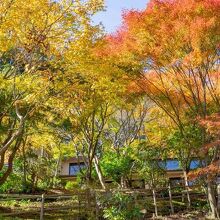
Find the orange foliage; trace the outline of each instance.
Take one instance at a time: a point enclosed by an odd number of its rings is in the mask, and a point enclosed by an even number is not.
[[[220,148],[220,129],[219,131],[220,125],[220,113],[216,113],[206,117],[205,119],[200,119],[199,122],[201,126],[205,127],[208,133],[213,137],[213,141],[212,142],[207,144],[203,146],[203,152],[206,153],[207,153],[209,149],[216,147]]]
[[[209,176],[209,178],[215,177],[215,175],[220,173],[220,161],[219,160],[212,163],[208,166],[204,168],[200,168],[194,171],[191,171],[188,175],[189,179],[191,179],[192,180],[197,178],[201,176]]]
[[[200,118],[200,124],[205,127],[211,138],[210,142],[202,147],[202,153],[206,155],[209,150],[219,146],[219,133],[218,129],[220,124],[219,114],[208,116],[209,112],[220,108],[219,98],[220,94],[219,50],[220,40],[219,36],[220,32],[220,0],[151,0],[147,7],[143,11],[132,10],[123,12],[123,23],[117,32],[106,37],[104,46],[100,54],[116,61],[117,65],[128,71],[126,74],[136,76],[136,78],[130,86],[129,89],[138,93],[144,92],[160,107],[167,113],[178,126],[186,119],[186,111],[190,117]],[[195,175],[198,176],[210,172],[214,173],[219,172],[219,162],[214,157],[212,162],[206,167],[196,171]]]
[[[202,156],[207,155],[209,151],[215,148],[219,149],[220,147],[220,133],[219,129],[220,125],[220,113],[216,113],[206,117],[205,119],[200,119],[199,121],[202,126],[206,128],[209,133],[213,136],[214,140],[210,143],[204,145],[201,152]],[[216,150],[217,154],[213,159],[213,160],[208,166],[201,168],[198,169],[189,173],[189,178],[194,179],[200,176],[208,175],[210,178],[210,175],[214,177],[216,174],[220,173],[220,155],[219,150]]]
[[[220,113],[216,113],[206,117],[205,119],[201,119],[200,122],[201,125],[205,127],[206,127],[206,128],[210,133],[220,137]]]
[[[151,0],[146,9],[140,11],[136,10],[124,11],[123,16],[123,23],[116,33],[107,36],[103,47],[99,55],[109,57],[122,67],[129,67],[127,69],[137,76],[136,82],[140,89],[146,92],[150,97],[158,102],[165,107],[172,107],[175,114],[179,113],[189,107],[198,116],[203,116],[207,114],[204,107],[209,103],[219,104],[216,98],[220,95],[219,68],[218,56],[220,25],[220,0]]]
[[[219,40],[213,36],[218,34],[220,30],[219,20],[220,0],[169,0],[152,0],[146,9],[142,11],[131,10],[123,12],[123,24],[117,32],[107,37],[108,44],[107,51],[116,54],[116,50],[120,54],[126,50],[134,50],[138,56],[144,56],[149,55],[153,58],[155,62],[162,61],[164,62],[164,58],[169,58],[169,62],[179,60],[180,57],[192,62],[192,58],[196,59],[200,56],[208,57],[206,56],[219,45]],[[164,54],[164,52],[172,48],[171,54]],[[212,37],[214,41],[210,42],[210,37]]]

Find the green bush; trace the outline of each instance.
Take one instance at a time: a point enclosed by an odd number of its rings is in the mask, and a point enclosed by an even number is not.
[[[133,161],[131,157],[127,155],[128,156],[119,157],[116,153],[110,152],[111,153],[106,153],[101,162],[101,166],[104,176],[110,178],[114,181],[118,183],[120,183],[121,179],[121,177],[127,175],[130,171],[133,163],[132,163]]]
[[[65,184],[65,189],[68,190],[72,190],[78,188],[78,183],[73,181],[67,181],[66,186]]]
[[[132,197],[119,192],[117,192],[113,194],[108,198],[106,197],[102,202],[104,209],[103,208],[104,215],[103,215],[105,219],[114,220],[136,220],[141,219],[142,214],[141,213],[139,207],[138,207],[135,205]]]
[[[23,190],[22,187],[22,180],[20,176],[14,173],[11,173],[7,179],[7,181],[1,185],[0,186],[0,193],[4,193],[17,192],[21,192]]]

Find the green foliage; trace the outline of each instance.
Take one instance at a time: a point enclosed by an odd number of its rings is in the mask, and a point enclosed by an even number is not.
[[[102,159],[101,164],[102,169],[105,176],[112,179],[114,181],[118,183],[120,183],[120,181],[121,177],[129,173],[131,169],[133,162],[132,158],[128,155],[119,156],[116,152],[108,152],[106,153],[105,153]]]
[[[196,123],[188,123],[184,125],[183,130],[177,129],[172,131],[168,137],[166,139],[167,144],[169,153],[171,152],[179,160],[181,167],[185,169],[185,170],[189,170],[191,161],[193,159],[192,154],[196,155],[195,154],[195,152],[199,152],[199,150],[204,143],[204,137],[205,139],[204,133],[204,129],[203,129]]]
[[[77,187],[77,183],[73,181],[67,181],[66,186],[65,184],[65,189],[70,190],[72,190],[76,188]]]
[[[201,146],[203,141],[203,134],[204,134],[202,129],[198,124],[194,124],[191,123],[184,125],[184,129],[182,133],[180,130],[175,130],[172,132],[170,134],[167,139],[168,146],[174,149],[180,149],[188,146],[189,147],[197,148]]]
[[[141,219],[141,215],[140,210],[136,205],[135,207],[133,199],[131,196],[123,194],[119,192],[115,192],[107,201],[103,201],[104,203],[105,208],[104,209],[104,217],[105,219],[114,220],[134,220]]]
[[[54,173],[54,161],[55,160],[44,157],[39,157],[33,152],[28,152],[26,155],[26,163],[25,161],[26,167],[25,166],[26,172],[26,178],[24,175],[23,158],[21,157],[15,160],[13,166],[13,170],[11,174],[9,176],[6,182],[0,186],[0,192],[4,193],[9,192],[20,193],[18,192],[26,193],[30,193],[34,191],[41,191],[52,187],[52,185],[59,185],[60,181],[60,180],[56,178],[55,179],[53,175]]]
[[[162,158],[162,151],[157,148],[159,147],[149,146],[145,146],[144,148],[136,154],[136,170],[140,177],[144,179],[149,186],[154,187],[158,187],[162,185],[166,182],[165,172],[163,167],[159,163],[159,158]]]
[[[0,185],[0,192],[2,193],[21,192],[23,191],[22,180],[21,175],[20,175],[16,173],[11,173],[8,178],[6,182],[4,184]]]

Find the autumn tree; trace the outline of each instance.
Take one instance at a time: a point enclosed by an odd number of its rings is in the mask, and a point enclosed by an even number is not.
[[[114,106],[120,99],[120,95],[122,95],[124,91],[123,87],[116,81],[111,81],[112,76],[105,75],[101,72],[94,80],[94,76],[92,73],[92,77],[83,75],[83,71],[80,76],[82,80],[79,85],[79,90],[74,92],[70,94],[70,98],[74,97],[74,101],[66,102],[68,111],[67,114],[72,124],[72,129],[70,134],[78,156],[82,156],[87,167],[86,174],[86,180],[91,183],[92,177],[92,170],[94,166],[98,176],[101,184],[104,189],[105,187],[104,180],[101,169],[99,163],[99,155],[102,150],[102,137],[104,133],[105,128],[110,117],[115,111]],[[85,73],[89,74],[89,69],[87,69]],[[97,71],[96,69],[98,75],[99,71]]]
[[[193,179],[199,179],[199,178],[203,180],[208,178],[208,185],[209,183],[208,192],[209,198],[212,197],[216,198],[215,192],[217,191],[218,193],[218,199],[213,200],[213,204],[210,204],[211,208],[216,210],[219,209],[219,185],[218,181],[216,184],[216,178],[217,180],[220,170],[220,153],[219,155],[220,144],[219,137],[220,139],[219,126],[220,120],[219,113],[205,117],[207,118],[203,119],[198,119],[201,126],[205,129],[206,129],[207,135],[209,139],[203,144],[199,153],[199,155],[202,160],[202,166],[194,171],[189,172],[189,178]],[[219,217],[219,213],[217,213],[218,218]]]
[[[106,171],[106,173],[112,173],[112,176],[117,176],[117,180],[116,182],[120,184],[121,188],[131,187],[131,181],[133,176],[135,161],[133,157],[136,151],[138,151],[138,145],[143,141],[147,139],[144,126],[147,121],[150,121],[149,112],[151,108],[152,103],[147,99],[139,94],[133,94],[129,92],[125,95],[127,96],[122,97],[121,102],[116,106],[114,106],[115,112],[111,116],[105,128],[103,140],[103,146],[104,144],[103,152],[104,156],[102,164]],[[107,178],[111,178],[110,176]]]
[[[79,39],[78,36],[83,34],[90,21],[91,16],[102,7],[102,1],[61,1],[53,2],[45,0],[39,1],[34,0],[26,4],[25,2],[18,0],[13,1],[9,0],[5,0],[0,2],[0,27],[1,25],[0,35],[1,77],[0,95],[2,103],[0,112],[1,124],[1,140],[0,156],[1,158],[0,169],[3,173],[0,179],[1,184],[4,182],[12,170],[12,162],[23,140],[23,136],[27,121],[47,103],[53,97],[57,95],[54,90],[55,86],[55,77],[58,83],[62,77],[61,57],[68,48],[69,42],[75,42],[79,48],[83,38]],[[8,163],[8,167],[5,172],[3,169],[4,163]]]
[[[132,10],[123,13],[123,25],[116,33],[106,37],[106,44],[100,55],[108,57],[105,59],[111,59],[130,76],[137,76],[137,83],[141,90],[145,91],[149,98],[171,118],[174,126],[178,128],[182,138],[186,145],[193,147],[193,143],[187,136],[187,131],[186,126],[190,121],[200,117],[204,119],[210,114],[219,112],[219,31],[219,25],[220,19],[219,14],[220,2],[215,0],[200,1],[191,0],[177,1],[162,1],[152,0],[144,11],[139,11]],[[214,216],[217,216],[216,208],[211,204],[216,204],[214,193],[212,189],[211,183],[207,180],[211,210]],[[203,131],[202,140],[204,145],[210,139],[204,129]]]

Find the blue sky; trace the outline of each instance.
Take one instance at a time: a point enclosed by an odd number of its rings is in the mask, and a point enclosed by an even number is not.
[[[144,9],[149,1],[150,0],[106,0],[106,11],[98,13],[95,17],[94,20],[95,23],[103,22],[102,23],[108,33],[114,32],[120,25],[121,23],[121,14],[123,9]]]

